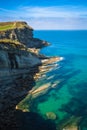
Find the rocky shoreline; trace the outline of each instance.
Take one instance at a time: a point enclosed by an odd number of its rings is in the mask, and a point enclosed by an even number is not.
[[[31,110],[34,104],[33,100],[45,94],[52,89],[56,89],[56,87],[61,82],[57,80],[56,81],[51,83],[49,82],[46,84],[40,86],[39,88],[35,87],[36,81],[43,78],[47,72],[51,71],[52,69],[56,68],[56,63],[64,59],[61,57],[50,57],[40,54],[39,51],[42,47],[45,47],[49,45],[49,43],[43,40],[38,39],[33,37],[33,28],[29,26],[26,22],[21,22],[17,21],[19,22],[4,22],[0,23],[0,27],[3,27],[0,31],[0,130],[29,130],[57,130],[57,129],[56,125],[54,121],[58,118],[55,112],[50,111],[46,113],[46,120],[43,119],[39,114],[29,111],[29,109],[20,109],[19,105],[18,104],[28,95],[30,99],[30,102],[29,100],[27,101],[31,104],[30,108]],[[68,126],[65,124],[61,125],[63,126],[58,127],[58,130],[78,130],[80,128],[77,126],[78,122],[82,119],[78,118],[73,125]],[[51,76],[47,78],[48,82],[54,76]],[[5,30],[5,26],[11,26],[10,28],[6,29]],[[74,120],[74,116],[73,118],[72,116],[70,121]],[[84,116],[83,123],[84,126],[84,120],[86,120]]]
[[[41,77],[41,73],[45,73],[45,71],[48,71],[54,67],[55,66],[47,66],[47,68],[43,68],[45,67],[45,65],[53,63],[61,60],[61,58],[59,57],[48,57],[41,54],[39,54],[39,49],[41,48],[49,45],[49,43],[45,41],[33,37],[33,29],[29,26],[28,26],[26,22],[6,22],[4,23],[0,23],[0,26],[4,27],[3,26],[11,24],[12,28],[11,28],[4,30],[0,30],[0,128],[1,130],[14,129],[20,129],[16,127],[18,127],[18,123],[16,122],[15,113],[17,110],[15,109],[17,104],[29,93],[33,93],[40,92],[45,89],[47,88],[45,87],[40,88],[40,90],[36,90],[33,92],[32,89],[34,87],[35,83],[36,80]],[[39,74],[40,70],[42,72]],[[42,65],[43,63],[43,67]]]

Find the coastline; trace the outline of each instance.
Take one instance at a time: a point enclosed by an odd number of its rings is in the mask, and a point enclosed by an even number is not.
[[[9,129],[9,128],[13,129],[18,129],[19,125],[16,121],[15,112],[20,111],[15,109],[17,104],[22,100],[24,99],[24,98],[35,85],[35,80],[39,78],[38,74],[41,70],[42,72],[40,73],[44,73],[51,70],[54,66],[51,66],[51,64],[55,63],[60,61],[62,59],[59,57],[49,57],[39,54],[38,49],[40,49],[43,47],[48,46],[48,44],[47,42],[33,37],[32,31],[33,31],[31,27],[28,26],[26,22],[16,22],[15,25],[18,24],[17,26],[22,24],[21,28],[19,27],[18,29],[17,27],[7,30],[0,31],[0,58],[2,63],[0,66],[0,90],[1,91],[0,98],[1,96],[0,103],[0,129]],[[33,92],[34,94],[39,93],[40,95],[41,91],[48,89],[47,90],[50,88],[48,86],[44,86],[38,90],[36,90]],[[43,65],[48,67],[47,68],[43,69],[39,67]],[[27,29],[27,34],[25,34],[25,32]],[[11,23],[14,24],[14,23],[15,22]],[[30,50],[29,48],[30,46]]]
[[[26,98],[17,105],[16,106],[16,110],[20,110],[24,112],[31,112],[34,105],[34,100],[37,100],[39,97],[43,96],[53,89],[56,90],[56,86],[57,88],[59,83],[60,85],[60,81],[59,80],[55,80],[57,81],[51,83],[50,81],[46,83],[44,83],[41,85],[37,87],[38,86],[35,86],[29,91],[27,96],[26,97]],[[63,61],[63,57],[51,57],[51,58],[49,57],[48,59],[44,59],[42,62],[42,64],[39,68],[39,72],[35,74],[35,79],[37,83],[38,79],[39,81],[43,79],[41,78],[44,78],[46,73],[47,73],[51,71],[57,67],[58,69],[58,64],[62,59]],[[29,102],[30,107],[31,105],[30,109],[25,108],[27,107],[23,108],[23,103],[26,101],[24,100],[28,100]],[[48,80],[52,79],[51,78],[51,77],[47,79]]]

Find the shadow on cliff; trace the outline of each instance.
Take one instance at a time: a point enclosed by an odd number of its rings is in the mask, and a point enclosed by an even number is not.
[[[3,95],[3,97],[1,97],[0,108],[1,112],[0,110],[0,130],[8,130],[12,129],[13,130],[17,130],[16,124],[18,120],[18,118],[16,120],[17,114],[22,116],[19,118],[19,122],[21,122],[21,120],[22,117],[22,123],[24,118],[24,121],[25,120],[24,124],[26,124],[22,126],[20,130],[22,130],[26,129],[26,130],[28,129],[24,127],[27,126],[28,126],[28,122],[26,122],[27,120],[25,118],[27,118],[29,115],[31,119],[32,118],[34,117],[33,114],[28,113],[24,113],[19,111],[16,112],[16,115],[14,114],[16,110],[15,109],[16,105],[22,100],[23,100],[28,93],[30,89],[31,90],[34,87],[36,83],[35,84],[35,80],[34,78],[35,74],[39,72],[39,68],[38,66],[34,66],[34,68],[33,66],[29,72],[28,71],[27,69],[27,73],[19,75],[15,80],[12,80],[12,82],[10,84],[5,82],[4,88],[5,88],[9,87],[8,91],[6,91]],[[32,123],[30,122],[29,122],[30,124]],[[35,125],[33,124],[32,124],[33,126]],[[31,130],[30,127],[29,130]],[[1,88],[3,87],[2,85]],[[31,129],[33,130],[33,128]]]

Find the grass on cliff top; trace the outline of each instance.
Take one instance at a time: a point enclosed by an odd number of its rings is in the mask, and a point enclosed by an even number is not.
[[[10,25],[0,26],[0,31],[9,30],[9,29],[13,29],[13,25],[12,24]]]
[[[33,30],[32,27],[28,26],[29,25],[25,22],[0,22],[0,31],[3,31],[17,28],[22,28],[27,27],[32,30]]]

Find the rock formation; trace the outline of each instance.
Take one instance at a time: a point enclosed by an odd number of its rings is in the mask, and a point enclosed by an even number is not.
[[[14,119],[14,114],[16,105],[20,102],[19,101],[23,99],[29,92],[35,84],[35,80],[34,78],[35,74],[39,71],[39,67],[42,63],[42,59],[48,59],[50,59],[49,58],[38,53],[38,49],[48,45],[48,43],[39,39],[35,38],[33,38],[33,29],[29,26],[28,26],[26,22],[3,22],[5,23],[0,23],[0,129],[6,130],[9,129],[13,129],[13,128],[17,129]],[[56,60],[60,60],[58,59],[60,58],[56,59]],[[52,61],[53,63],[53,58]],[[47,60],[45,61],[48,62]],[[55,57],[54,60],[55,61]]]
[[[7,39],[19,41],[21,43],[25,44],[27,47],[32,48],[41,48],[48,45],[49,44],[45,41],[41,40],[37,38],[34,38],[33,35],[33,28],[29,26],[26,22],[6,22],[4,23],[0,23],[0,25],[2,28],[0,32],[0,39]]]
[[[53,112],[47,112],[46,115],[48,119],[55,120],[57,117],[55,113]]]

